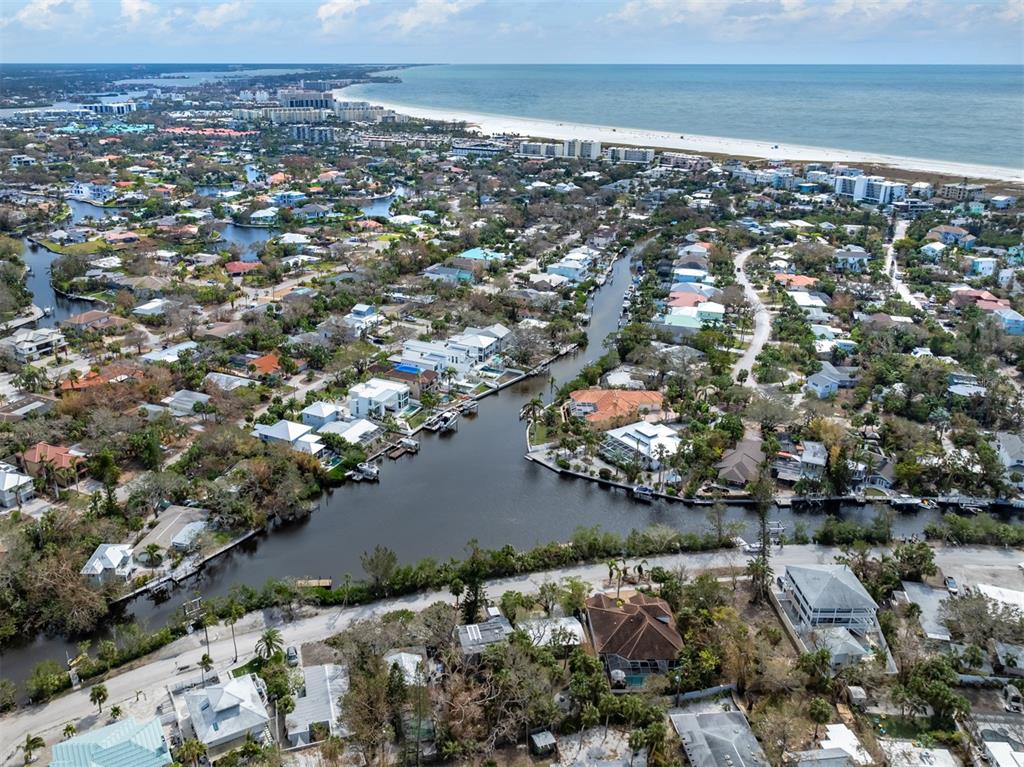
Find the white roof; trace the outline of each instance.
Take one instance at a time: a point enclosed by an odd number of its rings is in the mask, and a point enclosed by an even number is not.
[[[989,584],[977,584],[977,591],[989,599],[1014,607],[1020,611],[1024,611],[1024,591],[1013,590],[996,586]]]
[[[283,419],[272,425],[257,424],[253,435],[261,438],[265,437],[275,441],[294,442],[304,435],[311,431],[311,427],[303,424]]]
[[[100,544],[94,552],[80,572],[84,575],[100,575],[106,570],[116,570],[131,560],[132,554],[132,547],[126,544]]]
[[[304,408],[301,412],[302,415],[307,415],[318,418],[323,418],[331,416],[341,412],[341,407],[333,403],[322,401],[317,401]]]
[[[33,478],[21,473],[12,465],[4,463],[0,463],[0,491],[11,491],[33,482]]]
[[[245,676],[231,679],[226,683],[209,686],[204,690],[186,693],[185,700],[193,727],[199,740],[211,745],[229,742],[265,725],[269,718],[253,673]]]
[[[821,749],[838,748],[847,753],[855,764],[864,765],[869,765],[873,763],[873,759],[860,743],[855,733],[846,724],[831,724],[826,726],[826,736],[820,743]]]
[[[366,436],[374,433],[380,430],[378,426],[365,419],[360,419],[350,422],[334,422],[326,424],[318,430],[318,434],[336,434],[346,441],[352,444],[359,444]]]

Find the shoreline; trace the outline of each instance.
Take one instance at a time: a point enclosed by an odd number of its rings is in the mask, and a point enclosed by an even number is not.
[[[678,151],[701,152],[738,157],[775,160],[861,163],[889,167],[894,169],[1005,183],[1024,185],[1024,169],[901,156],[856,150],[848,150],[757,140],[674,133],[666,131],[611,126],[409,105],[363,96],[356,91],[349,93],[372,103],[416,118],[440,121],[459,121],[469,123],[485,134],[517,134],[523,137],[544,138],[559,140],[580,139],[600,140],[603,145],[626,145],[647,146]]]

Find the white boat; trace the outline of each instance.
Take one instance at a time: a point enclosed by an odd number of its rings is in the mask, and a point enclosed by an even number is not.
[[[411,452],[418,452],[420,446],[419,442],[411,438],[403,438],[398,441],[398,443],[400,446]]]
[[[637,485],[632,490],[632,494],[635,499],[642,502],[652,502],[654,498],[654,490],[648,486],[642,485]]]
[[[374,464],[367,462],[358,464],[357,469],[360,475],[370,480],[375,480],[379,479],[379,467]]]
[[[51,316],[53,312],[53,307],[49,306],[47,306],[42,309],[44,317],[45,316]]]

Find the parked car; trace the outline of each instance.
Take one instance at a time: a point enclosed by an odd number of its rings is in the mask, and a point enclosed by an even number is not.
[[[299,656],[297,648],[294,646],[289,646],[286,650],[286,659],[288,667],[296,667],[299,663]]]
[[[947,590],[951,595],[957,595],[959,591],[958,583],[957,583],[956,579],[951,576],[947,576],[944,580],[944,583]]]

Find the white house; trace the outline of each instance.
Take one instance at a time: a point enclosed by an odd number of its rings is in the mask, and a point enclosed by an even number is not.
[[[384,316],[378,313],[372,305],[361,303],[357,303],[352,309],[343,319],[344,324],[358,333],[363,333],[384,320]]]
[[[850,568],[845,565],[789,565],[782,580],[783,592],[790,600],[798,622],[804,627],[841,626],[863,632],[875,629],[878,606]]]
[[[251,434],[266,443],[286,445],[297,451],[317,455],[325,448],[317,435],[312,433],[312,427],[307,425],[283,419],[272,425],[258,424]]]
[[[335,434],[350,444],[364,446],[373,442],[383,433],[383,429],[370,421],[361,418],[353,420],[329,422],[317,430],[320,435]]]
[[[34,361],[51,354],[67,346],[66,340],[62,332],[54,328],[22,328],[0,342],[0,347],[10,349],[17,361],[23,363]]]
[[[7,508],[18,506],[31,499],[35,494],[33,478],[18,471],[15,466],[5,463],[0,463],[0,506]]]
[[[130,576],[134,568],[132,546],[125,544],[100,544],[80,571],[81,574],[100,581],[116,578],[127,580]]]
[[[927,243],[920,248],[919,252],[930,260],[935,261],[942,257],[941,256],[948,246],[940,242],[935,241]]]
[[[315,430],[319,430],[324,426],[337,420],[343,412],[343,408],[335,403],[323,401],[316,401],[311,404],[302,410],[300,414],[302,420],[302,424],[310,427]]]
[[[350,389],[348,396],[348,405],[350,413],[356,417],[372,417],[383,418],[386,411],[399,412],[409,404],[410,392],[410,386],[401,382],[376,378],[371,378],[366,382],[357,384]]]
[[[607,431],[600,449],[601,454],[613,463],[624,464],[636,462],[648,470],[657,470],[665,458],[675,454],[681,443],[677,433],[665,424],[653,424],[642,420],[625,426]]]
[[[270,720],[266,707],[267,694],[264,682],[253,673],[224,682],[186,693],[184,697],[190,723],[196,737],[212,751],[211,756],[221,753],[241,743],[250,735],[259,741]]]

